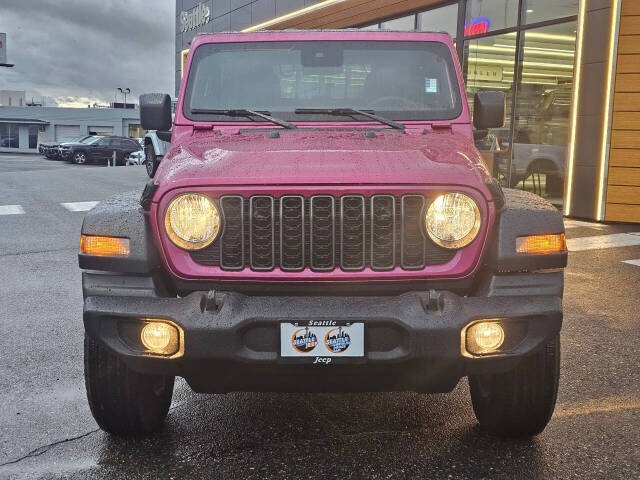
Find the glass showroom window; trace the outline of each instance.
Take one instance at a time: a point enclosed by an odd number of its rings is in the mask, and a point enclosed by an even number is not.
[[[19,148],[19,125],[15,124],[9,124],[5,123],[0,125],[0,148]]]
[[[423,31],[448,32],[455,40],[457,33],[458,4],[453,4],[418,14],[418,30]]]
[[[511,165],[510,180],[511,185],[532,191],[547,198],[556,205],[562,205],[565,165],[565,161],[569,139],[569,122],[575,50],[575,21],[524,31],[521,47],[521,78],[517,89],[512,161]]]
[[[516,26],[518,21],[518,12],[519,0],[469,0],[466,7],[465,30],[465,36],[469,36],[481,34],[485,34],[491,31],[499,30]]]
[[[29,148],[32,149],[36,149],[37,147],[38,139],[39,127],[37,126],[30,126],[28,132],[28,138]]]
[[[146,134],[146,130],[143,130],[139,124],[130,124],[129,127],[128,132],[128,136],[131,138],[143,138]]]
[[[522,20],[523,24],[530,24],[568,17],[576,15],[578,9],[576,0],[523,0],[523,13]]]
[[[504,91],[507,101],[507,120],[504,127],[483,132],[476,132],[475,137],[477,146],[482,152],[489,169],[493,172],[493,176],[503,179],[508,177],[510,160],[511,106],[514,89],[514,77],[516,57],[515,37],[510,34],[505,34],[466,41],[464,51],[464,67],[470,111],[473,112],[473,99],[476,92],[483,91]]]
[[[381,23],[381,29],[397,30],[404,31],[411,31],[415,30],[416,15],[410,15],[408,16],[399,18],[387,21]]]

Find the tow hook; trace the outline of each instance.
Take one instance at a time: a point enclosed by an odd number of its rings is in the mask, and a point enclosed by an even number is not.
[[[201,296],[201,302],[200,306],[202,313],[209,311],[215,311],[219,310],[220,306],[218,303],[219,300],[221,300],[216,294],[216,290],[209,290],[206,294]]]
[[[427,312],[432,311],[436,311],[440,309],[440,293],[433,289],[428,291],[426,295],[422,297],[423,299],[423,307]]]

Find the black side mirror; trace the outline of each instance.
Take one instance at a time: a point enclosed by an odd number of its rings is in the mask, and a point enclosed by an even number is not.
[[[478,130],[485,130],[491,128],[499,128],[504,127],[506,115],[506,103],[504,92],[487,91],[476,93],[474,97],[474,106],[473,125]]]
[[[171,102],[171,97],[167,94],[150,93],[140,95],[139,100],[141,125],[144,130],[152,130],[167,131],[171,129],[172,125]]]

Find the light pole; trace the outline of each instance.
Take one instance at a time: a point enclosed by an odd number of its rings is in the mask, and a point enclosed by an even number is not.
[[[126,98],[127,94],[130,94],[131,92],[130,88],[124,88],[124,89],[119,87],[117,90],[118,90],[123,94],[124,100],[124,108],[126,108]]]

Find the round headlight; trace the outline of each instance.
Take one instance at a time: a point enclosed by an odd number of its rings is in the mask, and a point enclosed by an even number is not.
[[[187,250],[195,250],[204,248],[213,242],[219,233],[221,224],[219,212],[213,201],[209,197],[199,194],[183,194],[174,198],[169,204],[165,213],[165,229],[171,241],[177,246]]]
[[[480,228],[481,220],[478,206],[472,198],[466,194],[450,192],[439,196],[432,202],[427,211],[425,221],[426,229],[431,239],[440,246],[451,249],[461,248],[471,243],[475,238]]]

